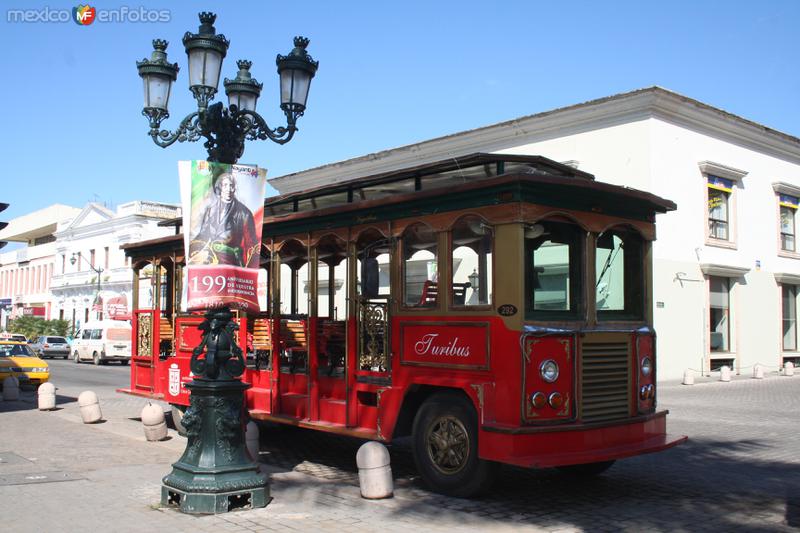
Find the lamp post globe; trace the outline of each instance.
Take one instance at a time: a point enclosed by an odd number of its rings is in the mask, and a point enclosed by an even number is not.
[[[247,60],[240,60],[236,62],[239,70],[235,79],[231,80],[226,78],[224,81],[225,90],[229,100],[229,106],[234,106],[239,110],[255,112],[258,98],[264,85],[251,77],[250,69],[253,63]]]
[[[143,80],[144,100],[143,114],[151,119],[151,125],[154,120],[158,123],[169,116],[168,107],[172,84],[177,78],[179,70],[177,63],[168,63],[166,50],[169,41],[156,39],[151,42],[154,49],[150,58],[137,62],[137,68],[139,75]]]
[[[226,55],[230,43],[226,37],[221,34],[217,35],[214,25],[216,15],[209,12],[200,12],[199,17],[201,23],[197,33],[186,32],[183,38],[183,43],[188,57],[189,69],[189,87],[198,103],[198,107],[204,109],[213,98],[217,91],[223,61]]]
[[[318,67],[318,62],[313,60],[306,50],[310,40],[302,36],[294,37],[294,49],[286,56],[278,55],[276,59],[277,70],[280,78],[281,107],[287,115],[291,113],[297,117],[302,115],[306,107],[310,84]]]

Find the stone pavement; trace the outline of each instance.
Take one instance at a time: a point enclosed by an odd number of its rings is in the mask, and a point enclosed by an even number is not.
[[[354,458],[361,441],[294,428],[264,426],[260,459],[271,476],[272,502],[264,509],[232,512],[223,515],[195,517],[159,507],[160,481],[183,451],[185,440],[171,430],[169,441],[146,443],[139,421],[135,420],[146,400],[114,394],[100,398],[105,423],[94,425],[81,424],[76,399],[81,390],[59,389],[59,411],[38,412],[33,391],[24,392],[20,402],[0,402],[0,518],[3,531],[122,531],[150,532],[215,531],[406,531],[413,528],[429,531],[796,531],[800,524],[800,378],[771,375],[764,380],[738,379],[730,383],[706,382],[689,387],[667,382],[660,385],[660,407],[670,409],[669,432],[688,434],[691,442],[666,452],[619,461],[606,475],[587,481],[570,480],[552,470],[534,471],[506,467],[491,494],[477,501],[450,498],[427,492],[417,481],[408,447],[402,442],[391,447],[396,497],[372,502],[360,499]]]

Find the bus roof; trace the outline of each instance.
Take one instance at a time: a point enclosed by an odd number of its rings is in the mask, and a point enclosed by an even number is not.
[[[384,172],[265,199],[264,224],[285,226],[279,234],[306,226],[311,219],[327,219],[343,214],[386,207],[387,211],[380,218],[402,217],[402,210],[391,207],[414,203],[416,214],[423,214],[426,201],[434,209],[446,209],[445,203],[451,204],[455,210],[460,196],[465,203],[487,201],[487,190],[508,189],[518,200],[567,206],[580,210],[597,211],[650,221],[655,213],[663,213],[677,208],[673,202],[643,191],[596,181],[593,175],[541,156],[502,154],[476,153],[464,156],[453,157],[436,162]],[[144,242],[132,243],[121,246],[125,250],[151,246],[168,248],[174,246],[178,234]]]

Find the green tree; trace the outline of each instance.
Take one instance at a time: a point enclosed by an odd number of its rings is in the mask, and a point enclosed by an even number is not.
[[[49,335],[66,336],[70,327],[69,322],[57,319],[51,320],[46,320],[40,317],[26,316],[23,316],[10,320],[7,325],[8,332],[24,334],[29,339],[34,339],[43,335]]]

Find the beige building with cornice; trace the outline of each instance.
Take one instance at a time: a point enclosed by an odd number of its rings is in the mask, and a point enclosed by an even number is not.
[[[764,366],[766,371],[776,371],[787,361],[800,362],[797,315],[800,286],[800,246],[796,241],[798,207],[800,203],[800,139],[665,89],[652,87],[570,106],[363,156],[271,179],[269,183],[282,194],[477,152],[540,155],[575,166],[596,176],[599,181],[639,188],[677,202],[678,210],[658,217],[658,238],[654,247],[654,317],[658,340],[658,370],[660,379],[679,379],[686,369],[708,372],[726,364],[741,374],[749,374],[756,363]]]

